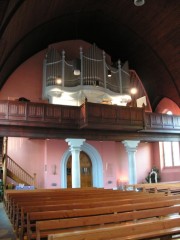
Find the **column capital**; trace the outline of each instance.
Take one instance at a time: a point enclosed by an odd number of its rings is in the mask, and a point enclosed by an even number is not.
[[[137,149],[137,147],[140,142],[139,140],[137,141],[130,140],[126,140],[121,142],[123,143],[125,147],[128,152],[131,151],[136,151]]]
[[[80,148],[86,140],[87,139],[78,139],[68,138],[64,140],[67,142],[71,149],[80,149]]]

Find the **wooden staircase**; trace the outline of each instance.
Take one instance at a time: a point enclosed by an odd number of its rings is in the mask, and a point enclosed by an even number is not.
[[[16,184],[16,185],[21,184],[27,185],[29,186],[31,185],[36,186],[36,174],[33,175],[35,176],[32,176],[28,173],[12,159],[6,154],[6,150],[7,138],[6,140],[2,137],[0,137],[0,179],[2,179],[4,186],[4,188],[7,184],[7,177],[8,177],[13,180]]]
[[[36,184],[35,179],[36,181],[36,174],[33,175],[35,176],[32,176],[28,173],[12,159],[7,155],[5,153],[4,158],[5,165],[6,171],[6,175],[17,183],[17,185],[19,184],[23,184],[29,186],[35,186]]]

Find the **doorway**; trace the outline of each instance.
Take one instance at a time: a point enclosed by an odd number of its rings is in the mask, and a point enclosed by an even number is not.
[[[92,163],[90,158],[85,152],[81,151],[80,154],[80,165],[81,183],[81,188],[88,187],[92,187]],[[71,188],[72,186],[71,173],[72,173],[71,169],[72,161],[72,155],[70,155],[67,162],[67,188]]]

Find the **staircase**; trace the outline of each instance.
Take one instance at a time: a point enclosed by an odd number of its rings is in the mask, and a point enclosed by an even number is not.
[[[20,184],[31,186],[31,185],[36,186],[36,175],[35,173],[33,177],[29,174],[20,166],[12,159],[6,154],[6,146],[4,146],[8,143],[6,143],[7,139],[6,138],[5,142],[3,137],[0,137],[0,179],[4,180],[3,181],[4,186],[6,186],[7,182],[6,181],[7,177],[8,177],[14,181],[15,181],[17,185]]]
[[[18,184],[21,184],[34,186],[36,185],[35,182],[36,174],[33,175],[35,176],[32,176],[29,174],[22,168],[12,159],[7,155],[5,153],[4,159],[5,163],[4,163],[6,167],[6,175],[13,180]]]

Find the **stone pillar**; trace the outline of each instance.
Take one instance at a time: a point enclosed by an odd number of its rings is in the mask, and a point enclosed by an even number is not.
[[[129,184],[135,184],[137,183],[136,164],[135,154],[137,150],[137,147],[140,141],[134,141],[126,140],[122,142],[124,145],[128,154],[128,159],[129,167],[128,165],[129,173]]]
[[[72,165],[71,169],[72,183],[72,188],[79,188],[81,187],[80,170],[80,161],[79,154],[80,156],[81,147],[83,144],[85,140],[86,139],[66,139],[66,141],[70,147],[70,149],[72,156]]]

